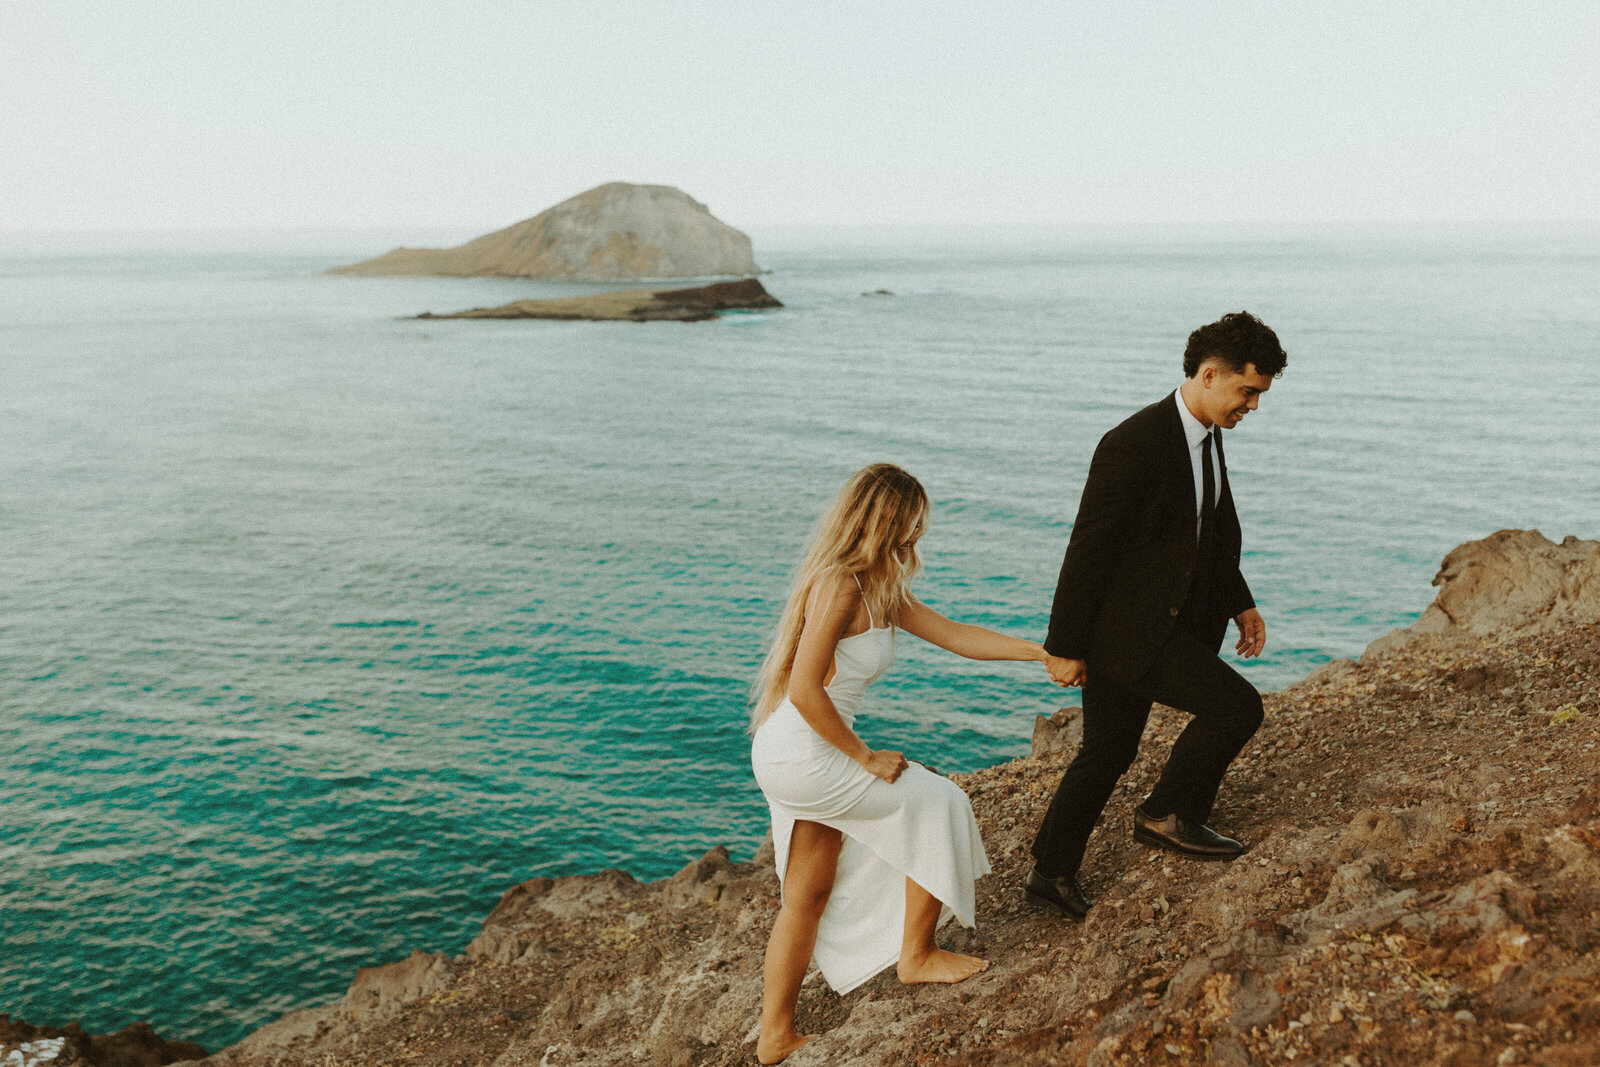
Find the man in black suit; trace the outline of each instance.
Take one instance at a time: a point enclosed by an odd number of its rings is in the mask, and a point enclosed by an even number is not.
[[[1263,721],[1260,694],[1217,655],[1231,618],[1238,626],[1237,654],[1257,656],[1265,643],[1265,625],[1239,568],[1241,533],[1226,473],[1220,430],[1234,428],[1257,404],[1287,361],[1275,332],[1245,311],[1193,331],[1184,350],[1184,381],[1177,391],[1138,412],[1104,435],[1094,455],[1057,585],[1046,644],[1050,677],[1063,686],[1083,686],[1083,741],[1059,785],[1031,850],[1037,863],[1027,878],[1027,898],[1077,922],[1091,906],[1076,877],[1087,840],[1118,779],[1134,761],[1153,701],[1194,716],[1176,742],[1153,793],[1133,812],[1133,837],[1140,843],[1200,859],[1232,859],[1244,848],[1206,825],[1227,767]]]

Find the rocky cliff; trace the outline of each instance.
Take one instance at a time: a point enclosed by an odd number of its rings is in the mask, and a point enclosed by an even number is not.
[[[503,276],[571,280],[617,280],[758,274],[749,237],[712,216],[708,208],[674,187],[620,183],[602,185],[569,199],[529,219],[451,249],[395,249],[374,259],[335,269],[329,273],[365,275]]]
[[[75,1022],[62,1027],[35,1026],[0,1012],[0,1067],[154,1067],[206,1056],[205,1048],[193,1042],[169,1041],[156,1034],[147,1023],[134,1023],[113,1034],[91,1035]]]
[[[1074,747],[1075,711],[1040,720],[1032,755],[958,779],[971,795],[996,872],[979,883],[979,929],[944,933],[947,945],[993,959],[989,972],[956,986],[900,986],[890,971],[843,998],[812,976],[801,993],[800,1029],[824,1035],[786,1061],[798,1067],[845,1064],[1350,1064],[1596,1064],[1600,1055],[1600,658],[1600,544],[1509,530],[1451,552],[1438,576],[1439,596],[1417,625],[1378,641],[1359,661],[1336,661],[1267,701],[1267,722],[1230,772],[1213,822],[1252,846],[1232,864],[1194,864],[1132,843],[1127,814],[1148,789],[1185,717],[1161,710],[1092,842],[1083,873],[1095,905],[1086,923],[1072,927],[1023,903],[1019,889],[1033,830]],[[403,1063],[551,1067],[572,1064],[732,1065],[752,1063],[763,951],[779,898],[769,848],[742,864],[715,848],[668,880],[644,885],[620,871],[526,882],[507,893],[461,957],[426,953],[359,973],[343,1001],[287,1016],[204,1062],[210,1067]]]

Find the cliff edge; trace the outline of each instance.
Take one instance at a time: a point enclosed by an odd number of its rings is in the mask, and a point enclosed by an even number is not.
[[[786,1061],[796,1067],[847,1064],[1045,1065],[1049,1064],[1590,1065],[1600,1058],[1600,651],[1600,544],[1509,530],[1451,552],[1436,581],[1447,628],[1427,612],[1405,638],[1381,638],[1360,661],[1335,661],[1284,692],[1266,694],[1267,722],[1230,771],[1213,822],[1251,847],[1232,864],[1197,864],[1133,844],[1128,813],[1149,788],[1186,717],[1157,708],[1138,760],[1109,804],[1082,871],[1095,907],[1078,927],[1027,906],[1020,892],[1033,831],[1074,749],[1075,708],[1038,720],[1033,755],[958,778],[971,796],[996,873],[979,882],[977,931],[944,930],[946,946],[992,959],[991,970],[956,986],[900,986],[891,971],[841,997],[812,974],[801,992],[799,1028],[822,1036]],[[576,1064],[732,1065],[752,1063],[764,945],[779,901],[769,845],[747,864],[716,847],[669,879],[646,885],[620,871],[526,882],[508,891],[461,957],[424,953],[360,973],[343,1001],[287,1016],[203,1062],[210,1067],[403,1063],[551,1067]]]
[[[361,275],[494,276],[603,281],[682,277],[745,276],[761,273],[753,259],[750,237],[715,218],[706,206],[674,187],[615,182],[602,185],[562,202],[529,219],[450,249],[395,249],[373,259],[331,270],[327,273]]]

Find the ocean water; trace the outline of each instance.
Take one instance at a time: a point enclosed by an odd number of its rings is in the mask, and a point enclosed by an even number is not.
[[[936,501],[919,595],[955,618],[1040,637],[1088,460],[1101,432],[1175,386],[1188,330],[1244,306],[1275,327],[1291,355],[1287,371],[1227,445],[1247,546],[1244,566],[1269,626],[1267,655],[1240,668],[1262,688],[1279,688],[1418,615],[1444,552],[1503,527],[1600,537],[1600,231],[1590,228],[1384,228],[1283,232],[756,230],[756,250],[785,309],[695,325],[418,321],[404,317],[583,288],[502,280],[344,278],[321,273],[417,235],[0,235],[0,1008],[40,1024],[79,1019],[95,1031],[146,1018],[165,1034],[220,1046],[284,1011],[336,999],[356,969],[424,948],[459,953],[502,892],[524,878],[618,867],[659,879],[718,843],[747,859],[765,832],[765,810],[748,770],[743,701],[802,543],[834,489],[860,464],[890,459],[920,476]],[[1033,719],[1067,699],[1035,665],[969,663],[905,640],[901,661],[868,699],[863,734],[946,771],[966,771],[1025,753]]]

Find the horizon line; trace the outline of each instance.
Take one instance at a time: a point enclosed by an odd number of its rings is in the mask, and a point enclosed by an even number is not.
[[[1028,220],[941,221],[937,220],[879,221],[768,221],[743,225],[762,229],[939,230],[1049,229],[1053,230],[1118,228],[1264,226],[1333,227],[1388,226],[1563,226],[1600,224],[1600,216],[1461,216],[1437,217],[1396,215],[1337,218],[1215,218]],[[292,224],[281,223],[148,225],[24,226],[0,224],[0,236],[139,234],[384,232],[400,230],[473,230],[486,226],[504,229],[507,223],[459,222],[428,222]]]

